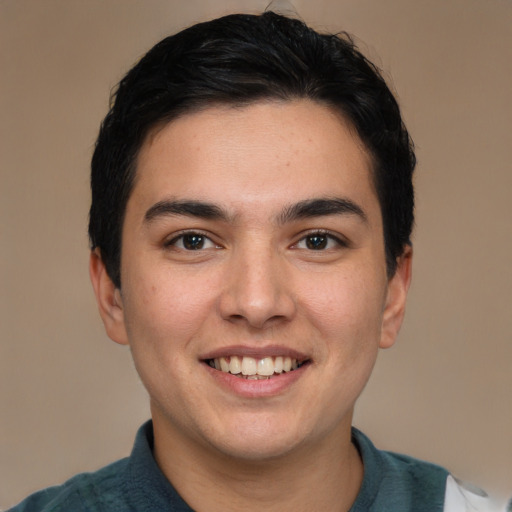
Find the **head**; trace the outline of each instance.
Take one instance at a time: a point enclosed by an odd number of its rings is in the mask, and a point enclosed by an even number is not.
[[[91,225],[91,277],[107,333],[116,343],[129,344],[137,371],[150,395],[157,457],[185,450],[184,456],[195,450],[202,461],[221,455],[244,462],[331,450],[343,440],[349,445],[352,409],[371,373],[379,349],[392,346],[402,320],[410,275],[411,252],[407,246],[412,218],[411,174],[414,160],[396,102],[376,70],[344,39],[316,34],[300,22],[268,13],[261,16],[231,16],[191,28],[159,43],[133,68],[119,86],[113,107],[104,122],[93,159]]]
[[[91,186],[92,192],[89,233],[92,248],[99,250],[109,276],[117,288],[121,288],[121,258],[122,230],[127,203],[137,179],[137,164],[140,151],[149,134],[156,129],[188,114],[223,105],[246,106],[268,100],[292,101],[299,99],[308,99],[330,108],[341,115],[357,134],[371,158],[372,179],[381,209],[388,277],[394,276],[398,258],[409,244],[413,221],[413,194],[412,177],[415,161],[412,143],[402,121],[398,105],[377,68],[360,53],[348,36],[319,34],[298,20],[267,12],[261,15],[232,15],[193,26],[158,43],[134,66],[120,83],[113,99],[111,108],[102,125],[92,160]]]

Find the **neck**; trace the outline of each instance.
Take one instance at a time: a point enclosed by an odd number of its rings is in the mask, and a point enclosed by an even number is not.
[[[167,430],[165,424],[154,418],[155,440],[155,458],[162,471],[185,501],[197,512],[224,512],[232,510],[259,511],[264,507],[267,512],[309,512],[313,510],[348,511],[355,500],[363,479],[363,465],[357,450],[351,442],[350,421],[318,442],[296,448],[291,452],[271,459],[259,460],[245,460],[233,457]]]

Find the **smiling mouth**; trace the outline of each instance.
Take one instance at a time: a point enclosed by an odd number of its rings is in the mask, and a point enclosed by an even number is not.
[[[231,374],[237,377],[252,380],[263,380],[272,378],[282,374],[296,370],[308,362],[299,360],[288,356],[266,357],[259,359],[246,356],[228,356],[205,360],[206,364],[215,369],[222,372]]]

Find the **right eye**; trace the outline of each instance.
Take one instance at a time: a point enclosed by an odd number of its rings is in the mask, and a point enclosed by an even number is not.
[[[166,243],[166,247],[171,247],[182,250],[187,251],[197,251],[207,249],[218,248],[218,246],[209,238],[205,235],[201,233],[195,232],[187,232],[180,235],[174,238],[170,241]]]

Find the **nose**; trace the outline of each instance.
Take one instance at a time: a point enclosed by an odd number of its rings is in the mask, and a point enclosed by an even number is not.
[[[224,287],[220,297],[220,314],[224,319],[234,323],[244,323],[253,328],[262,329],[273,326],[277,323],[291,320],[296,312],[296,304],[293,296],[290,276],[286,269],[286,262],[276,251],[269,247],[257,248],[253,247],[249,250],[239,250],[230,260]]]

